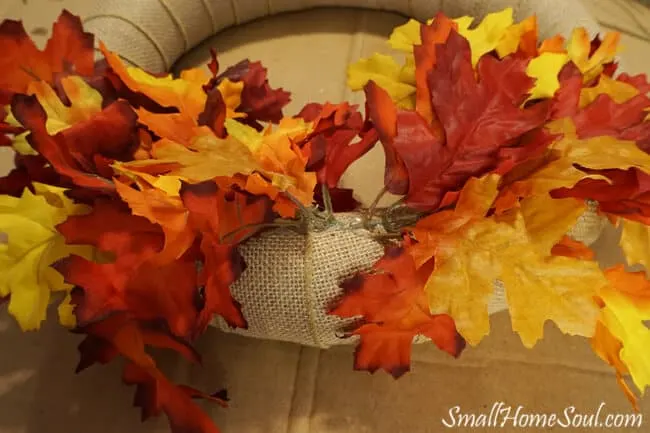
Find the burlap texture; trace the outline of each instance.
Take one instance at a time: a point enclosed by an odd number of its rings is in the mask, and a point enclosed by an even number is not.
[[[85,19],[85,27],[130,63],[155,72],[169,70],[179,57],[206,38],[226,28],[262,17],[290,11],[329,6],[357,7],[390,11],[421,20],[429,18],[440,10],[451,16],[471,15],[480,20],[486,13],[512,6],[517,20],[533,14],[537,15],[542,38],[561,32],[566,35],[576,26],[586,27],[593,35],[599,28],[579,2],[562,0],[249,0],[108,0],[97,4],[97,10]],[[249,267],[232,289],[233,295],[241,304],[249,325],[248,330],[232,330],[219,318],[214,324],[225,331],[253,337],[285,341],[325,348],[335,344],[348,343],[355,340],[339,338],[341,328],[349,323],[326,314],[327,307],[341,294],[340,282],[360,271],[369,269],[383,253],[383,247],[364,229],[352,228],[356,220],[355,214],[339,214],[339,224],[324,231],[314,231],[304,235],[283,229],[266,232],[242,245],[241,251]],[[598,237],[604,222],[591,208],[569,234],[576,239],[591,243]],[[489,304],[489,312],[494,313],[507,308],[503,287],[496,281],[494,294]]]
[[[361,220],[357,214],[337,214],[338,224],[323,231],[311,231],[305,235],[286,229],[272,230],[250,240],[241,246],[241,251],[249,267],[231,288],[233,295],[243,306],[243,311],[249,325],[248,330],[232,329],[220,318],[214,324],[224,331],[252,337],[286,341],[325,348],[338,344],[352,343],[355,339],[341,338],[341,330],[352,321],[339,319],[327,314],[327,308],[343,294],[339,286],[342,281],[358,272],[370,269],[383,253],[383,247],[369,231],[355,227]],[[606,221],[596,213],[596,206],[592,203],[569,234],[575,239],[590,244],[597,240]],[[503,285],[497,280],[494,293],[488,304],[488,310],[491,314],[508,309]]]

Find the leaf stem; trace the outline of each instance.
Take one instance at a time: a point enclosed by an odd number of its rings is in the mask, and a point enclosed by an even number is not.
[[[329,189],[326,184],[321,184],[321,191],[327,217],[328,220],[332,220],[334,218],[332,201]]]
[[[388,191],[387,187],[385,184],[373,201],[368,209],[365,213],[363,218],[364,222],[364,225],[367,225],[372,218],[376,210],[377,206],[379,202],[384,196]]]

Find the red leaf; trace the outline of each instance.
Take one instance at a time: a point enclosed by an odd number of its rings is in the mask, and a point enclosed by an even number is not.
[[[242,314],[240,304],[232,298],[229,287],[241,274],[245,268],[245,263],[231,241],[241,239],[241,234],[219,241],[225,236],[240,228],[265,222],[268,218],[271,204],[267,199],[251,197],[243,193],[219,188],[212,180],[195,185],[183,183],[180,192],[181,198],[189,213],[190,224],[201,232],[202,238],[200,246],[204,261],[198,280],[204,289],[201,313],[196,330],[201,334],[216,313],[222,316],[231,327],[247,328],[247,323]]]
[[[227,112],[227,108],[222,95],[219,89],[215,87],[215,88],[209,91],[208,94],[204,111],[198,116],[198,124],[201,126],[205,125],[212,129],[218,137],[225,138],[226,134],[225,123]]]
[[[457,30],[457,25],[440,11],[436,16],[433,22],[429,25],[422,24],[420,27],[420,32],[422,44],[414,46],[414,58],[416,66],[415,74],[416,82],[416,110],[428,123],[432,125],[437,137],[442,137],[444,133],[442,126],[433,111],[429,86],[428,74],[436,64],[436,59],[437,45],[441,44],[447,41],[452,29]]]
[[[192,401],[193,398],[202,398],[216,401],[223,405],[223,401],[216,396],[210,396],[188,387],[175,385],[163,378],[153,376],[141,367],[134,363],[130,363],[125,366],[123,374],[123,381],[129,385],[137,385],[134,402],[134,406],[141,408],[143,421],[153,416],[158,416],[161,412],[165,412],[169,420],[172,433],[218,433],[219,431],[209,416]]]
[[[601,94],[590,104],[573,116],[577,134],[580,139],[584,139],[599,136],[610,136],[622,140],[634,141],[644,150],[650,150],[650,122],[644,120],[648,114],[645,110],[650,108],[650,99],[644,94],[640,94],[623,103],[617,104],[608,94]]]
[[[482,175],[497,166],[499,148],[512,146],[520,136],[542,125],[548,117],[549,106],[545,103],[538,103],[526,108],[520,108],[533,84],[533,80],[525,74],[528,60],[510,56],[500,60],[490,56],[483,56],[478,64],[478,81],[472,68],[468,42],[452,30],[446,43],[437,46],[436,65],[429,73],[428,80],[434,111],[444,128],[445,141],[438,137],[435,131],[417,113],[397,110],[386,94],[371,83],[366,89],[371,118],[377,127],[384,147],[390,149],[387,153],[387,167],[399,167],[392,179],[400,179],[399,186],[404,186],[403,174],[399,168],[402,162],[409,177],[405,203],[412,207],[423,210],[437,209],[447,192],[458,190],[469,177]],[[394,193],[402,188],[388,189]]]
[[[409,370],[411,346],[413,339],[416,335],[423,335],[431,339],[441,349],[454,356],[458,356],[466,344],[457,332],[453,320],[448,315],[432,315],[429,310],[424,286],[432,270],[432,262],[416,270],[415,261],[404,248],[389,247],[385,254],[373,267],[372,271],[360,274],[342,283],[344,295],[331,309],[329,313],[344,318],[361,317],[364,322],[351,331],[350,335],[360,335],[360,343],[355,353],[355,368],[372,372],[382,368],[397,378]]]
[[[204,398],[218,403],[223,406],[227,405],[220,393],[208,395],[187,386],[172,384],[157,367],[153,359],[145,351],[145,346],[150,346],[171,349],[178,351],[192,361],[198,361],[196,352],[188,345],[168,337],[162,332],[154,332],[123,315],[117,314],[81,329],[80,332],[88,334],[87,339],[80,345],[81,357],[80,367],[91,365],[95,362],[106,363],[120,354],[128,360],[123,373],[123,380],[126,384],[137,385],[134,405],[141,408],[143,421],[165,411],[173,433],[219,433],[217,429],[210,419],[191,399]]]
[[[72,293],[75,315],[80,326],[97,321],[116,312],[123,312],[138,320],[145,321],[163,320],[174,336],[188,338],[194,335],[198,316],[200,312],[198,302],[199,297],[197,279],[197,270],[194,260],[181,260],[162,266],[145,263],[127,273],[119,265],[94,263],[78,256],[73,255],[58,262],[55,267],[64,276],[65,281],[81,288]]]
[[[298,145],[310,154],[307,166],[308,170],[317,172],[318,182],[326,185],[330,188],[335,188],[346,169],[355,161],[363,156],[373,147],[377,140],[377,134],[368,122],[364,121],[356,106],[352,106],[347,103],[335,105],[328,103],[324,105],[318,104],[309,104],[297,115],[307,121],[314,123],[314,131]],[[360,138],[357,142],[351,143],[356,137]]]
[[[328,189],[332,205],[333,212],[351,212],[357,210],[361,205],[354,197],[354,193],[352,189],[337,188]],[[321,209],[326,209],[322,195],[322,188],[318,184],[314,191],[314,199],[315,201]]]
[[[64,181],[52,168],[42,156],[38,155],[22,155],[16,154],[14,160],[15,168],[10,171],[6,176],[0,178],[0,194],[7,194],[19,198],[26,187],[33,191],[32,183],[37,182],[57,186],[74,186]]]
[[[78,123],[53,136],[49,135],[46,128],[46,114],[35,96],[16,95],[12,102],[12,111],[19,122],[29,130],[28,141],[46,159],[59,174],[68,178],[76,185],[108,192],[113,191],[115,187],[111,181],[98,175],[97,154],[113,159],[129,159],[136,136],[136,115],[126,101],[118,101],[87,120]]]
[[[583,179],[570,189],[564,188],[551,191],[551,197],[556,198],[572,197],[582,199],[592,199],[599,202],[599,212],[620,216],[646,224],[650,224],[650,175],[634,168],[626,170],[590,170],[582,169],[587,173],[603,175],[610,179],[610,182],[598,179]]]
[[[164,236],[160,227],[149,222],[146,218],[132,215],[129,209],[124,203],[114,200],[96,200],[92,206],[92,211],[88,214],[71,216],[64,222],[57,226],[57,230],[63,235],[67,244],[93,245],[101,251],[112,253],[115,259],[113,263],[121,272],[126,273],[130,272],[146,261],[157,255],[162,250],[164,242]]]
[[[238,112],[247,113],[247,117],[241,121],[250,125],[261,129],[260,122],[269,122],[278,123],[283,117],[282,109],[290,102],[290,94],[282,89],[273,89],[269,84],[267,76],[267,71],[260,62],[252,62],[245,60],[229,68],[217,77],[211,84],[215,86],[225,78],[235,82],[243,81],[244,85],[241,95],[241,105],[235,110]]]
[[[67,72],[88,76],[93,74],[94,68],[94,37],[89,33],[84,33],[80,19],[64,9],[53,27],[52,35],[43,52],[39,50],[25,31],[22,23],[18,21],[6,20],[0,24],[0,49],[3,59],[0,77],[0,105],[9,103],[9,97],[14,93],[25,93],[29,83],[35,80],[41,80],[52,84],[56,73]]]

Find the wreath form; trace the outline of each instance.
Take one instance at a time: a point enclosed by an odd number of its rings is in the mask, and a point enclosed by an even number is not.
[[[68,293],[58,310],[62,324],[85,336],[78,370],[122,356],[127,360],[122,380],[137,387],[136,402],[145,418],[165,412],[174,432],[215,432],[217,428],[191,399],[204,398],[225,405],[224,393],[208,394],[169,382],[146,352],[147,346],[172,349],[194,362],[200,358],[190,345],[217,315],[233,328],[246,328],[246,316],[228,288],[243,275],[246,263],[238,246],[288,230],[302,235],[363,230],[386,245],[370,270],[361,270],[340,284],[344,294],[332,303],[327,314],[349,320],[340,337],[358,337],[354,368],[373,372],[382,368],[397,378],[408,371],[412,339],[423,335],[454,357],[489,333],[488,300],[498,279],[506,288],[513,327],[528,348],[541,338],[544,321],[551,320],[565,333],[590,338],[595,352],[615,369],[621,387],[634,405],[637,397],[623,377],[630,375],[641,395],[647,385],[644,354],[650,285],[643,272],[627,272],[622,265],[600,270],[588,245],[566,234],[597,200],[599,213],[623,228],[622,247],[629,263],[647,265],[647,217],[644,190],[650,171],[649,85],[645,77],[616,72],[617,33],[591,38],[584,29],[538,41],[536,18],[514,22],[512,9],[503,9],[471,27],[471,19],[438,14],[427,24],[412,20],[394,30],[389,43],[408,54],[404,66],[378,54],[349,66],[349,86],[366,94],[365,114],[349,104],[309,103],[295,117],[282,117],[289,93],[270,87],[262,64],[246,60],[222,72],[214,52],[209,76],[197,69],[183,71],[178,79],[127,68],[117,55],[100,45],[103,60],[92,62],[92,35],[82,31],[79,19],[64,11],[55,25],[52,38],[43,52],[33,46],[19,22],[5,21],[0,27],[0,45],[11,65],[0,80],[0,103],[7,108],[0,124],[2,144],[16,150],[16,168],[0,182],[0,223],[8,236],[0,255],[8,271],[0,282],[0,296],[23,329],[37,329],[43,319],[51,291]],[[350,192],[336,187],[342,172],[379,141],[386,152],[385,190],[404,197],[398,204],[380,210],[375,203],[358,215],[335,217],[335,211],[351,211],[359,207]],[[318,248],[322,242],[310,239],[308,248]]]

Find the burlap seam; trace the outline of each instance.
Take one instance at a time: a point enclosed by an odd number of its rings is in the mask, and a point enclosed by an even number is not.
[[[308,310],[309,331],[315,344],[319,347],[323,348],[324,347],[318,335],[315,315],[316,313],[316,308],[313,296],[313,242],[311,233],[309,231],[305,237],[305,246],[303,266],[304,287]]]
[[[181,36],[183,41],[183,52],[187,51],[189,44],[189,38],[185,29],[182,25],[179,19],[173,12],[165,0],[158,0],[161,5],[165,10],[174,24]]]

